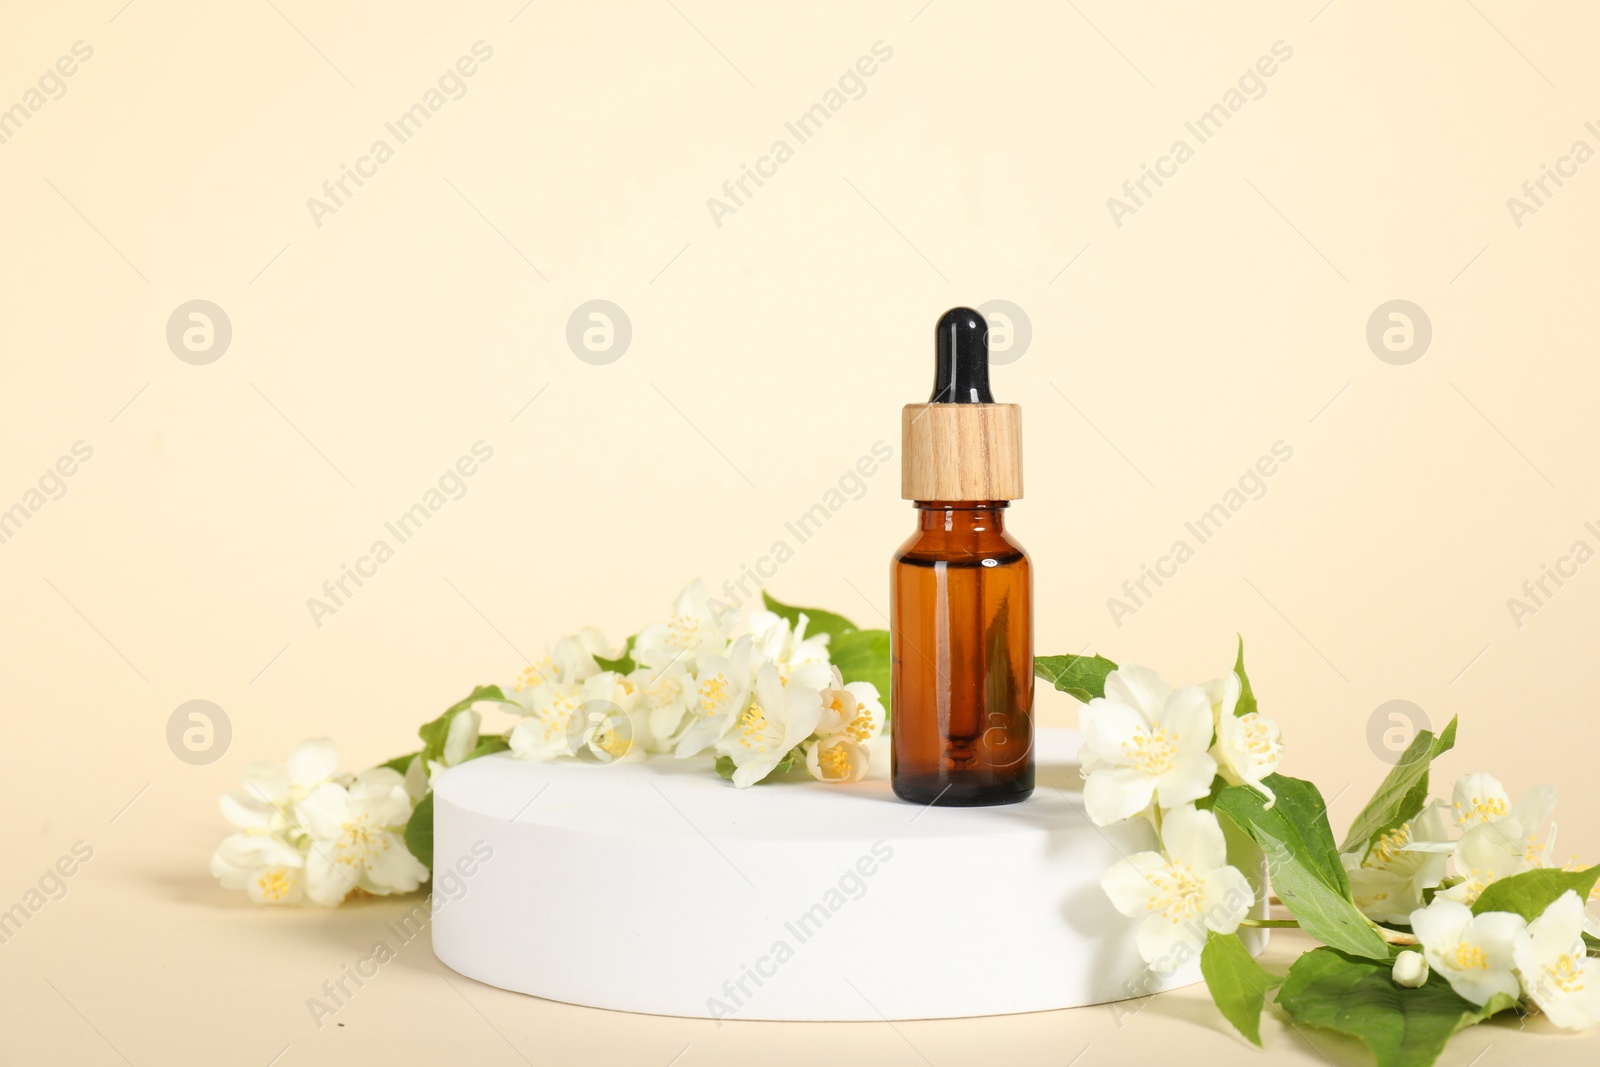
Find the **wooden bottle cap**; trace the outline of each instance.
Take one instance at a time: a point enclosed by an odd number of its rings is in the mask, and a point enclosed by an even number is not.
[[[902,499],[921,501],[999,501],[1023,498],[1020,405],[992,403],[924,403],[905,405],[902,414]]]

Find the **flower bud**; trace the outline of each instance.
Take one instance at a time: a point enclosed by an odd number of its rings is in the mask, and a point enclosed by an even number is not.
[[[1392,979],[1397,985],[1409,988],[1418,988],[1425,984],[1429,975],[1429,966],[1422,952],[1418,951],[1404,951],[1397,956],[1393,964]]]

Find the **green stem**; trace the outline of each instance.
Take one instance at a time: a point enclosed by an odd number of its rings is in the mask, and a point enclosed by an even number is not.
[[[1385,942],[1392,945],[1403,945],[1407,946],[1421,944],[1414,934],[1389,929],[1378,925],[1376,929]]]
[[[1247,928],[1299,928],[1299,921],[1292,919],[1255,919],[1247,918],[1240,921],[1239,926]],[[1392,930],[1379,926],[1374,927],[1386,943],[1394,945],[1416,945],[1420,943],[1414,934]]]

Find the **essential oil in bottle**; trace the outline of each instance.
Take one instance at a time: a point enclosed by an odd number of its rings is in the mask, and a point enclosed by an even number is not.
[[[1007,503],[1022,496],[1020,407],[993,402],[988,379],[987,323],[977,311],[955,307],[938,321],[936,382],[929,403],[906,405],[902,417],[902,498],[914,501],[918,529],[894,555],[891,568],[892,710],[892,786],[899,798],[925,804],[964,806],[1011,803],[1026,799],[1034,789],[1032,607],[1031,563],[1023,549],[1004,529]]]

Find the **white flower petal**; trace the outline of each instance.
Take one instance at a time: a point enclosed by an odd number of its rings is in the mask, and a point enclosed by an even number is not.
[[[1516,940],[1513,954],[1529,992],[1540,1005],[1548,1010],[1547,1002],[1561,999],[1575,990],[1559,988],[1577,976],[1570,969],[1563,976],[1558,969],[1565,965],[1570,968],[1586,955],[1586,947],[1582,941],[1583,921],[1583,904],[1572,891],[1568,891],[1536,918]]]
[[[785,710],[785,746],[790,749],[815,732],[822,710],[818,691],[809,687],[792,686],[786,691]]]
[[[275,837],[242,833],[231,835],[221,843],[211,859],[210,871],[227,889],[244,889],[255,872],[270,866],[299,866],[302,861],[297,850]]]
[[[1457,971],[1447,975],[1451,987],[1462,998],[1480,1006],[1486,1005],[1492,998],[1502,995],[1517,999],[1521,993],[1519,981],[1508,967],[1492,967],[1483,971]]]
[[[1148,730],[1150,724],[1145,715],[1132,706],[1106,698],[1094,698],[1079,710],[1079,723],[1085,739],[1085,746],[1099,761],[1113,765],[1126,766],[1133,760],[1125,747],[1139,730]]]
[[[345,787],[329,782],[318,787],[295,806],[295,819],[316,839],[331,839],[339,836],[350,815],[350,804],[349,795]]]
[[[341,903],[355,887],[348,873],[336,865],[321,848],[313,847],[306,856],[305,887],[307,898],[320,906],[333,907]]]
[[[1208,928],[1222,934],[1233,933],[1247,915],[1255,899],[1254,892],[1246,876],[1235,867],[1225,866],[1211,872],[1205,877],[1203,895],[1205,920]]]
[[[1513,806],[1512,813],[1531,836],[1551,818],[1556,802],[1556,791],[1553,785],[1540,785],[1529,791]]]
[[[1219,763],[1224,773],[1233,784],[1247,783],[1270,795],[1270,791],[1260,781],[1277,769],[1283,750],[1281,728],[1274,722],[1255,712],[1244,716],[1227,716],[1218,721],[1217,742],[1213,751],[1220,755]]]
[[[1448,833],[1446,829],[1440,807],[1438,803],[1430,803],[1412,822],[1412,843],[1448,843]]]
[[[249,797],[264,801],[276,801],[285,796],[289,790],[290,780],[288,768],[284,763],[269,761],[257,761],[248,765],[243,772],[242,779],[243,791]]]
[[[1084,798],[1086,812],[1093,823],[1100,826],[1106,826],[1138,814],[1150,806],[1155,786],[1155,780],[1134,768],[1109,766],[1093,771],[1085,781]]]
[[[1408,988],[1419,988],[1426,983],[1430,971],[1425,955],[1418,951],[1402,951],[1396,957],[1392,967],[1391,976],[1396,985]]]
[[[384,827],[403,826],[411,814],[412,806],[401,775],[389,768],[380,767],[368,770],[359,775],[349,789],[349,795],[352,806],[360,808],[376,825]]]
[[[819,690],[827,686],[831,678],[831,666],[824,662],[813,662],[797,663],[791,659],[786,681],[790,684]]]
[[[241,792],[233,792],[219,798],[219,805],[225,819],[236,828],[242,830],[264,830],[270,827],[278,813],[272,805],[259,798]]]
[[[1362,913],[1375,921],[1407,925],[1413,912],[1422,907],[1423,901],[1419,886],[1410,878],[1398,872],[1385,869],[1355,866],[1347,872],[1354,902]],[[1359,858],[1347,857],[1347,866]]]
[[[420,802],[430,789],[432,778],[436,772],[434,766],[426,766],[423,758],[419,755],[412,758],[408,763],[404,778],[406,792],[413,804]]]
[[[516,725],[510,734],[509,743],[514,756],[518,758],[537,761],[547,761],[570,753],[567,725],[575,708],[575,700],[560,706],[557,710],[546,713],[537,712]]]
[[[1239,700],[1242,695],[1242,685],[1238,676],[1231,671],[1221,678],[1213,680],[1205,684],[1204,688],[1214,716],[1219,720],[1234,715]]]
[[[1507,912],[1486,912],[1474,917],[1468,928],[1468,936],[1487,954],[1490,964],[1487,975],[1479,980],[1481,987],[1491,990],[1491,994],[1503,992],[1513,997],[1521,995],[1519,985],[1511,970],[1514,965],[1514,946],[1517,936],[1525,930],[1527,923],[1518,915]],[[1488,998],[1475,1003],[1486,1003]]]
[[[304,895],[304,871],[297,862],[295,865],[278,865],[262,868],[252,873],[246,885],[251,901],[263,905],[291,905],[299,903]]]
[[[1457,994],[1475,1004],[1484,1005],[1497,995],[1520,996],[1520,985],[1514,970],[1514,945],[1526,927],[1520,916],[1504,912],[1489,912],[1476,916],[1464,905],[1440,895],[1428,907],[1412,912],[1412,928],[1420,941],[1430,967],[1446,979]]]
[[[578,633],[564,637],[557,641],[550,657],[558,673],[558,681],[563,684],[580,683],[599,671],[599,667],[595,660],[596,655],[614,659],[614,651],[601,633],[596,628],[586,628]]]
[[[1209,755],[1203,753],[1175,758],[1170,770],[1155,780],[1158,802],[1162,808],[1173,808],[1196,801],[1208,795],[1216,775],[1216,763]]]
[[[1591,957],[1574,960],[1571,991],[1563,990],[1558,994],[1550,991],[1529,991],[1551,1022],[1558,1027],[1570,1030],[1587,1030],[1600,1023],[1600,961]]]
[[[859,704],[865,705],[876,704],[881,705],[881,695],[874,684],[864,681],[855,681],[844,685],[845,690],[853,694]],[[837,674],[837,668],[831,668]]]
[[[326,738],[306,740],[293,750],[288,761],[288,777],[294,785],[305,787],[314,786],[332,777],[337,769],[337,753],[333,742]]]
[[[822,738],[808,747],[806,759],[807,768],[813,777],[821,781],[838,783],[859,781],[866,776],[871,763],[871,754],[866,745],[857,742],[847,736],[833,736]]]
[[[1124,916],[1137,917],[1152,911],[1152,901],[1159,895],[1155,880],[1170,873],[1170,865],[1159,852],[1145,851],[1130,855],[1116,862],[1101,879],[1101,885],[1113,906]]]
[[[1466,831],[1459,840],[1453,857],[1456,871],[1466,880],[1446,892],[1465,903],[1471,903],[1487,884],[1521,872],[1530,866],[1523,856],[1528,843],[1523,827],[1514,816],[1477,823]]]
[[[470,708],[456,714],[450,721],[443,750],[443,761],[446,766],[453,766],[461,763],[478,743],[481,717],[477,711]]]
[[[675,756],[680,759],[697,754],[719,741],[732,725],[735,720],[730,716],[719,716],[715,718],[696,718],[681,736],[675,747]]]
[[[752,757],[744,763],[737,766],[730,779],[736,788],[747,788],[763,780],[774,770],[783,756],[774,748],[768,752]]]
[[[391,833],[383,835],[381,844],[368,853],[365,862],[365,876],[362,880],[363,887],[379,895],[411,892],[429,878],[429,871],[410,853],[400,835]]]
[[[1557,1027],[1575,1030],[1587,1029],[1600,1021],[1600,961],[1587,958],[1582,936],[1585,923],[1584,902],[1570,889],[1554,902],[1515,939],[1513,956],[1528,995]]]
[[[1167,853],[1177,863],[1185,864],[1201,872],[1212,871],[1227,865],[1226,842],[1218,820],[1214,813],[1187,806],[1175,808],[1164,813],[1161,822],[1161,837]]]
[[[1125,664],[1107,675],[1104,687],[1107,699],[1123,704],[1137,710],[1148,720],[1154,721],[1164,707],[1173,690],[1171,686],[1153,670],[1135,664]]]
[[[718,742],[727,734],[747,706],[753,678],[749,638],[743,636],[731,649],[728,657],[709,657],[693,682],[688,698],[687,725],[675,746],[675,756],[685,758],[700,752]]]
[[[1527,932],[1530,946],[1544,956],[1566,952],[1582,943],[1584,904],[1575,891],[1567,890],[1546,908],[1544,912],[1527,925]]]
[[[1460,940],[1462,932],[1472,917],[1470,907],[1437,897],[1428,907],[1418,909],[1410,915],[1410,925],[1414,934],[1425,949],[1429,946],[1453,946]]]
[[[1205,939],[1206,928],[1202,922],[1174,920],[1162,914],[1151,914],[1142,921],[1136,932],[1136,943],[1142,957],[1157,975],[1168,975],[1199,955]]]
[[[1495,776],[1484,773],[1471,773],[1458,778],[1452,790],[1454,815],[1459,828],[1465,830],[1491,819],[1503,818],[1510,813],[1510,799],[1504,787]]]
[[[821,693],[822,710],[817,729],[818,735],[825,736],[839,733],[855,714],[855,703],[853,695],[842,689],[823,689]]]
[[[1210,748],[1213,734],[1213,723],[1210,704],[1203,689],[1197,686],[1185,686],[1173,692],[1154,721],[1154,725],[1164,726],[1181,751],[1205,751]]]

